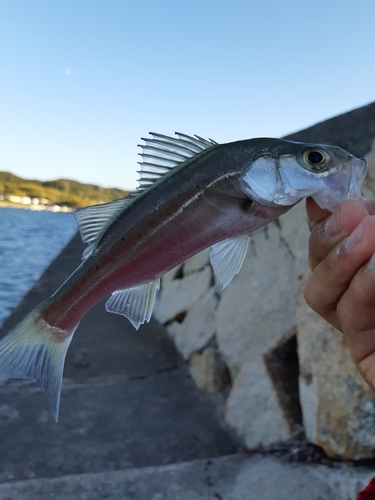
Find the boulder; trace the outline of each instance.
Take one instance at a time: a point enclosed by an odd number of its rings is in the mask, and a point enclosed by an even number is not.
[[[174,279],[164,283],[162,280],[162,292],[157,297],[154,309],[154,315],[157,320],[163,324],[171,322],[179,315],[187,312],[189,308],[207,292],[210,287],[212,279],[212,269],[208,266],[201,271],[192,273],[186,276],[182,279]]]
[[[215,394],[224,389],[230,384],[230,380],[228,371],[217,350],[213,345],[203,350],[201,353],[192,355],[189,361],[189,369],[192,377],[199,389],[203,390],[211,394]]]
[[[233,280],[227,288],[222,291],[217,311],[217,337],[219,348],[230,370],[233,379],[237,376],[243,366],[250,361],[259,359],[269,348],[275,344],[294,327],[299,284],[295,269],[295,260],[282,238],[280,229],[276,223],[273,223],[255,232],[251,237],[250,248],[240,272]]]
[[[357,371],[346,346],[344,336],[311,310],[304,300],[301,293],[297,316],[297,330],[300,371],[299,387],[300,391],[300,400],[307,439],[313,443],[322,447],[327,454],[331,456],[357,460],[374,456],[375,448],[375,395],[366,384]]]
[[[210,288],[200,299],[194,302],[180,322],[175,321],[167,326],[168,332],[174,340],[177,348],[184,358],[187,359],[195,352],[199,351],[207,344],[214,334],[216,330],[216,310],[218,299],[214,288]]]
[[[183,264],[183,275],[185,276],[190,273],[202,270],[209,262],[210,247],[200,252],[189,259]]]
[[[364,182],[362,188],[364,196],[369,199],[374,199],[375,191],[375,138],[374,138],[371,149],[365,157],[366,161],[367,159],[368,167],[367,174]]]
[[[174,268],[163,275],[161,281],[161,292],[166,287],[167,283],[168,283],[174,280],[181,274],[182,270],[182,265],[179,265]]]
[[[226,421],[229,425],[243,441],[246,447],[250,449],[254,449],[260,445],[268,445],[276,441],[282,440],[289,437],[289,427],[279,403],[276,393],[267,372],[264,362],[259,358],[244,365],[234,383],[226,403],[225,416]]]
[[[291,252],[295,260],[295,272],[299,279],[301,278],[308,264],[307,255],[308,257],[308,250],[309,231],[306,218],[305,200],[302,200],[288,212],[279,218],[279,222],[281,231],[281,237]]]

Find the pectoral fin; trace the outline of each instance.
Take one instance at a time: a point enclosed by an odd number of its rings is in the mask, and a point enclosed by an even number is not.
[[[240,271],[248,248],[249,240],[249,235],[244,235],[238,237],[227,239],[213,245],[210,254],[210,258],[211,264],[221,283],[224,289],[231,281],[235,275]]]
[[[128,318],[136,329],[146,321],[148,322],[151,318],[153,307],[155,301],[156,293],[160,286],[160,278],[148,284],[143,284],[136,287],[117,291],[112,294],[105,306],[107,311],[123,315]]]

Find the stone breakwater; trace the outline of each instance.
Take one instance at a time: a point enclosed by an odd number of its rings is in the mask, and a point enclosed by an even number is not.
[[[303,282],[308,274],[307,257],[308,233],[304,203],[300,203],[290,213],[252,234],[250,248],[241,271],[226,289],[222,290],[212,271],[209,261],[209,251],[204,251],[164,276],[154,315],[166,328],[189,367],[193,379],[202,390],[215,395],[226,422],[249,449],[254,449],[288,439],[303,429],[307,441],[319,446],[330,456],[355,460],[375,457],[375,396],[356,371],[342,335],[311,310],[302,297]],[[294,140],[337,144],[359,156],[366,156],[369,163],[369,171],[363,191],[368,198],[375,198],[375,103],[327,121],[289,137]]]

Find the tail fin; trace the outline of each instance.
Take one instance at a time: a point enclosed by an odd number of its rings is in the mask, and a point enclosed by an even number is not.
[[[39,385],[44,392],[50,404],[55,421],[57,422],[58,415],[64,363],[67,350],[73,335],[74,331],[66,332],[58,328],[49,326],[40,316],[40,306],[27,315],[23,321],[12,330],[0,341],[0,380],[6,380],[12,378],[29,379]]]

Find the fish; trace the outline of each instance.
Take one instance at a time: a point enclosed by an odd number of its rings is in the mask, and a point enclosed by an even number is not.
[[[58,418],[65,355],[81,318],[103,298],[109,297],[105,306],[107,311],[125,316],[136,328],[150,320],[161,277],[167,272],[202,250],[211,247],[210,261],[224,289],[240,270],[248,247],[250,234],[288,211],[303,198],[310,196],[323,208],[333,211],[336,206],[347,198],[360,199],[362,182],[366,173],[366,162],[335,146],[300,143],[274,138],[256,138],[221,144],[210,139],[178,133],[173,137],[150,132],[150,137],[142,138],[139,186],[136,191],[126,198],[76,210],[75,216],[83,242],[88,245],[83,254],[82,263],[51,297],[45,299],[0,341],[0,381],[14,378],[29,379],[41,387],[49,403],[56,422]]]

